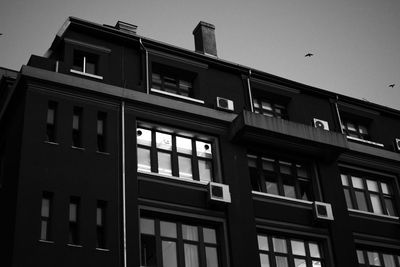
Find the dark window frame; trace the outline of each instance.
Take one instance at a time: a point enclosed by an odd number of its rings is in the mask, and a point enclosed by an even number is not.
[[[77,148],[81,148],[83,147],[82,134],[83,109],[84,108],[75,106],[73,109],[72,124],[72,146]],[[75,117],[78,120],[76,126],[75,123]]]
[[[52,221],[53,213],[53,193],[47,192],[43,192],[42,194],[41,203],[40,230],[40,236],[39,240],[46,241],[52,241]],[[44,210],[43,212],[44,205],[44,201],[48,201],[48,216],[44,215]],[[45,228],[46,228],[45,232],[43,232],[43,224],[46,224]]]
[[[394,261],[395,263],[395,267],[400,267],[400,254],[396,254],[392,252],[388,252],[373,248],[357,248],[356,251],[357,256],[358,264],[359,267],[366,267],[381,266],[385,266],[384,255],[393,256]],[[371,265],[374,263],[370,263],[369,260],[368,256],[368,252],[370,253],[374,253],[378,254],[380,265]]]
[[[96,128],[97,135],[97,151],[100,152],[106,152],[107,150],[107,113],[103,112],[98,112],[97,117],[97,130]]]
[[[79,72],[86,74],[94,75],[98,76],[99,70],[99,64],[100,56],[94,53],[89,52],[78,49],[74,49],[73,54],[72,69]],[[92,66],[89,69],[90,70],[88,70],[88,66]],[[93,70],[90,69],[91,68],[93,68]]]
[[[348,136],[364,140],[370,141],[371,137],[369,133],[370,131],[369,127],[369,123],[366,123],[362,121],[355,119],[348,118],[344,117],[342,120],[342,126],[341,126],[345,134]],[[352,124],[354,129],[349,129],[349,124]],[[367,131],[364,134],[363,131]]]
[[[70,197],[69,206],[69,212],[68,216],[69,226],[68,240],[68,244],[73,245],[80,245],[81,241],[80,237],[80,218],[81,220],[80,211],[81,207],[80,202],[80,198],[75,196],[71,196],[73,197]],[[71,205],[75,205],[75,219],[71,218]]]
[[[271,98],[259,96],[253,96],[252,102],[253,104],[253,112],[259,114],[266,115],[264,116],[279,118],[283,119],[288,120],[287,104],[281,101],[277,101]],[[271,110],[263,108],[263,103],[267,103],[271,106]]]
[[[105,249],[107,248],[107,237],[106,233],[107,225],[106,217],[107,211],[107,202],[102,200],[98,200],[97,202],[96,213],[96,248]],[[99,216],[99,209],[101,214],[100,215],[100,219]]]
[[[46,119],[46,142],[55,143],[57,142],[57,128],[56,130],[57,122],[57,113],[58,103],[54,101],[49,101],[48,104]],[[51,113],[52,111],[52,115],[50,115]]]

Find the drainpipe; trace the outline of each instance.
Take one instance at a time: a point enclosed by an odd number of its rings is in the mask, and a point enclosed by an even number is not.
[[[125,103],[126,102],[122,101],[121,106],[121,157],[121,161],[122,187],[122,206],[123,212],[122,210],[123,220],[123,257],[124,267],[127,267],[127,260],[126,231],[126,181],[125,168],[126,170],[125,163]]]
[[[340,113],[338,107],[338,103],[339,99],[338,95],[336,95],[336,99],[334,103],[335,105],[336,114],[338,119],[341,133],[344,134],[342,126],[342,123]]]
[[[139,38],[139,42],[140,42],[142,48],[144,49],[145,53],[145,71],[146,87],[146,92],[147,94],[151,93],[149,91],[149,78],[148,61],[148,52],[145,46],[143,45],[142,40],[143,39]]]
[[[252,93],[251,89],[250,80],[251,75],[251,71],[249,68],[247,80],[248,91],[250,102],[251,113],[252,112],[254,112]]]

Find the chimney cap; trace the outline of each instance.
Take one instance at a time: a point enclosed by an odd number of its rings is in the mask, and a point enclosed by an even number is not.
[[[138,26],[125,22],[121,21],[118,21],[115,26],[115,28],[129,34],[136,34],[136,33]]]
[[[215,30],[215,26],[213,24],[202,21],[200,21],[193,31],[192,33],[195,34],[195,32],[199,30],[199,28],[203,26],[204,27],[211,28],[209,29]]]

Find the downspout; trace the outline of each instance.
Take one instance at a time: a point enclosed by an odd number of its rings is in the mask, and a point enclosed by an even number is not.
[[[253,101],[252,93],[251,89],[250,80],[251,75],[251,71],[249,68],[247,80],[248,91],[250,103],[251,112],[254,112]]]
[[[121,156],[122,182],[122,204],[123,212],[122,210],[123,220],[123,257],[124,267],[127,267],[127,260],[126,231],[126,187],[125,162],[125,103],[126,102],[122,101],[121,106]]]
[[[149,91],[149,77],[148,60],[148,52],[145,46],[143,45],[142,40],[143,39],[139,38],[139,42],[140,42],[142,48],[144,49],[145,53],[145,72],[146,88],[146,92],[147,94],[151,93]]]
[[[340,125],[339,125],[341,133],[344,134],[342,126],[342,123],[340,113],[338,107],[338,102],[339,98],[337,94],[336,96],[336,99],[334,103],[335,105],[336,114]]]

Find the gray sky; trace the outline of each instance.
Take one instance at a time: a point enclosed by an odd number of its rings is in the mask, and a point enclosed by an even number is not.
[[[220,58],[244,65],[299,82],[395,108],[400,110],[400,0],[254,0],[250,1],[226,0],[114,0],[0,0],[0,49],[0,66],[18,70],[27,62],[31,54],[43,55],[50,45],[56,33],[69,15],[102,24],[114,25],[119,20],[138,25],[138,34],[181,47],[194,50],[192,31],[200,20],[215,24],[218,54]],[[313,57],[303,57],[308,52],[315,53]],[[393,83],[397,85],[393,88],[387,86]]]

